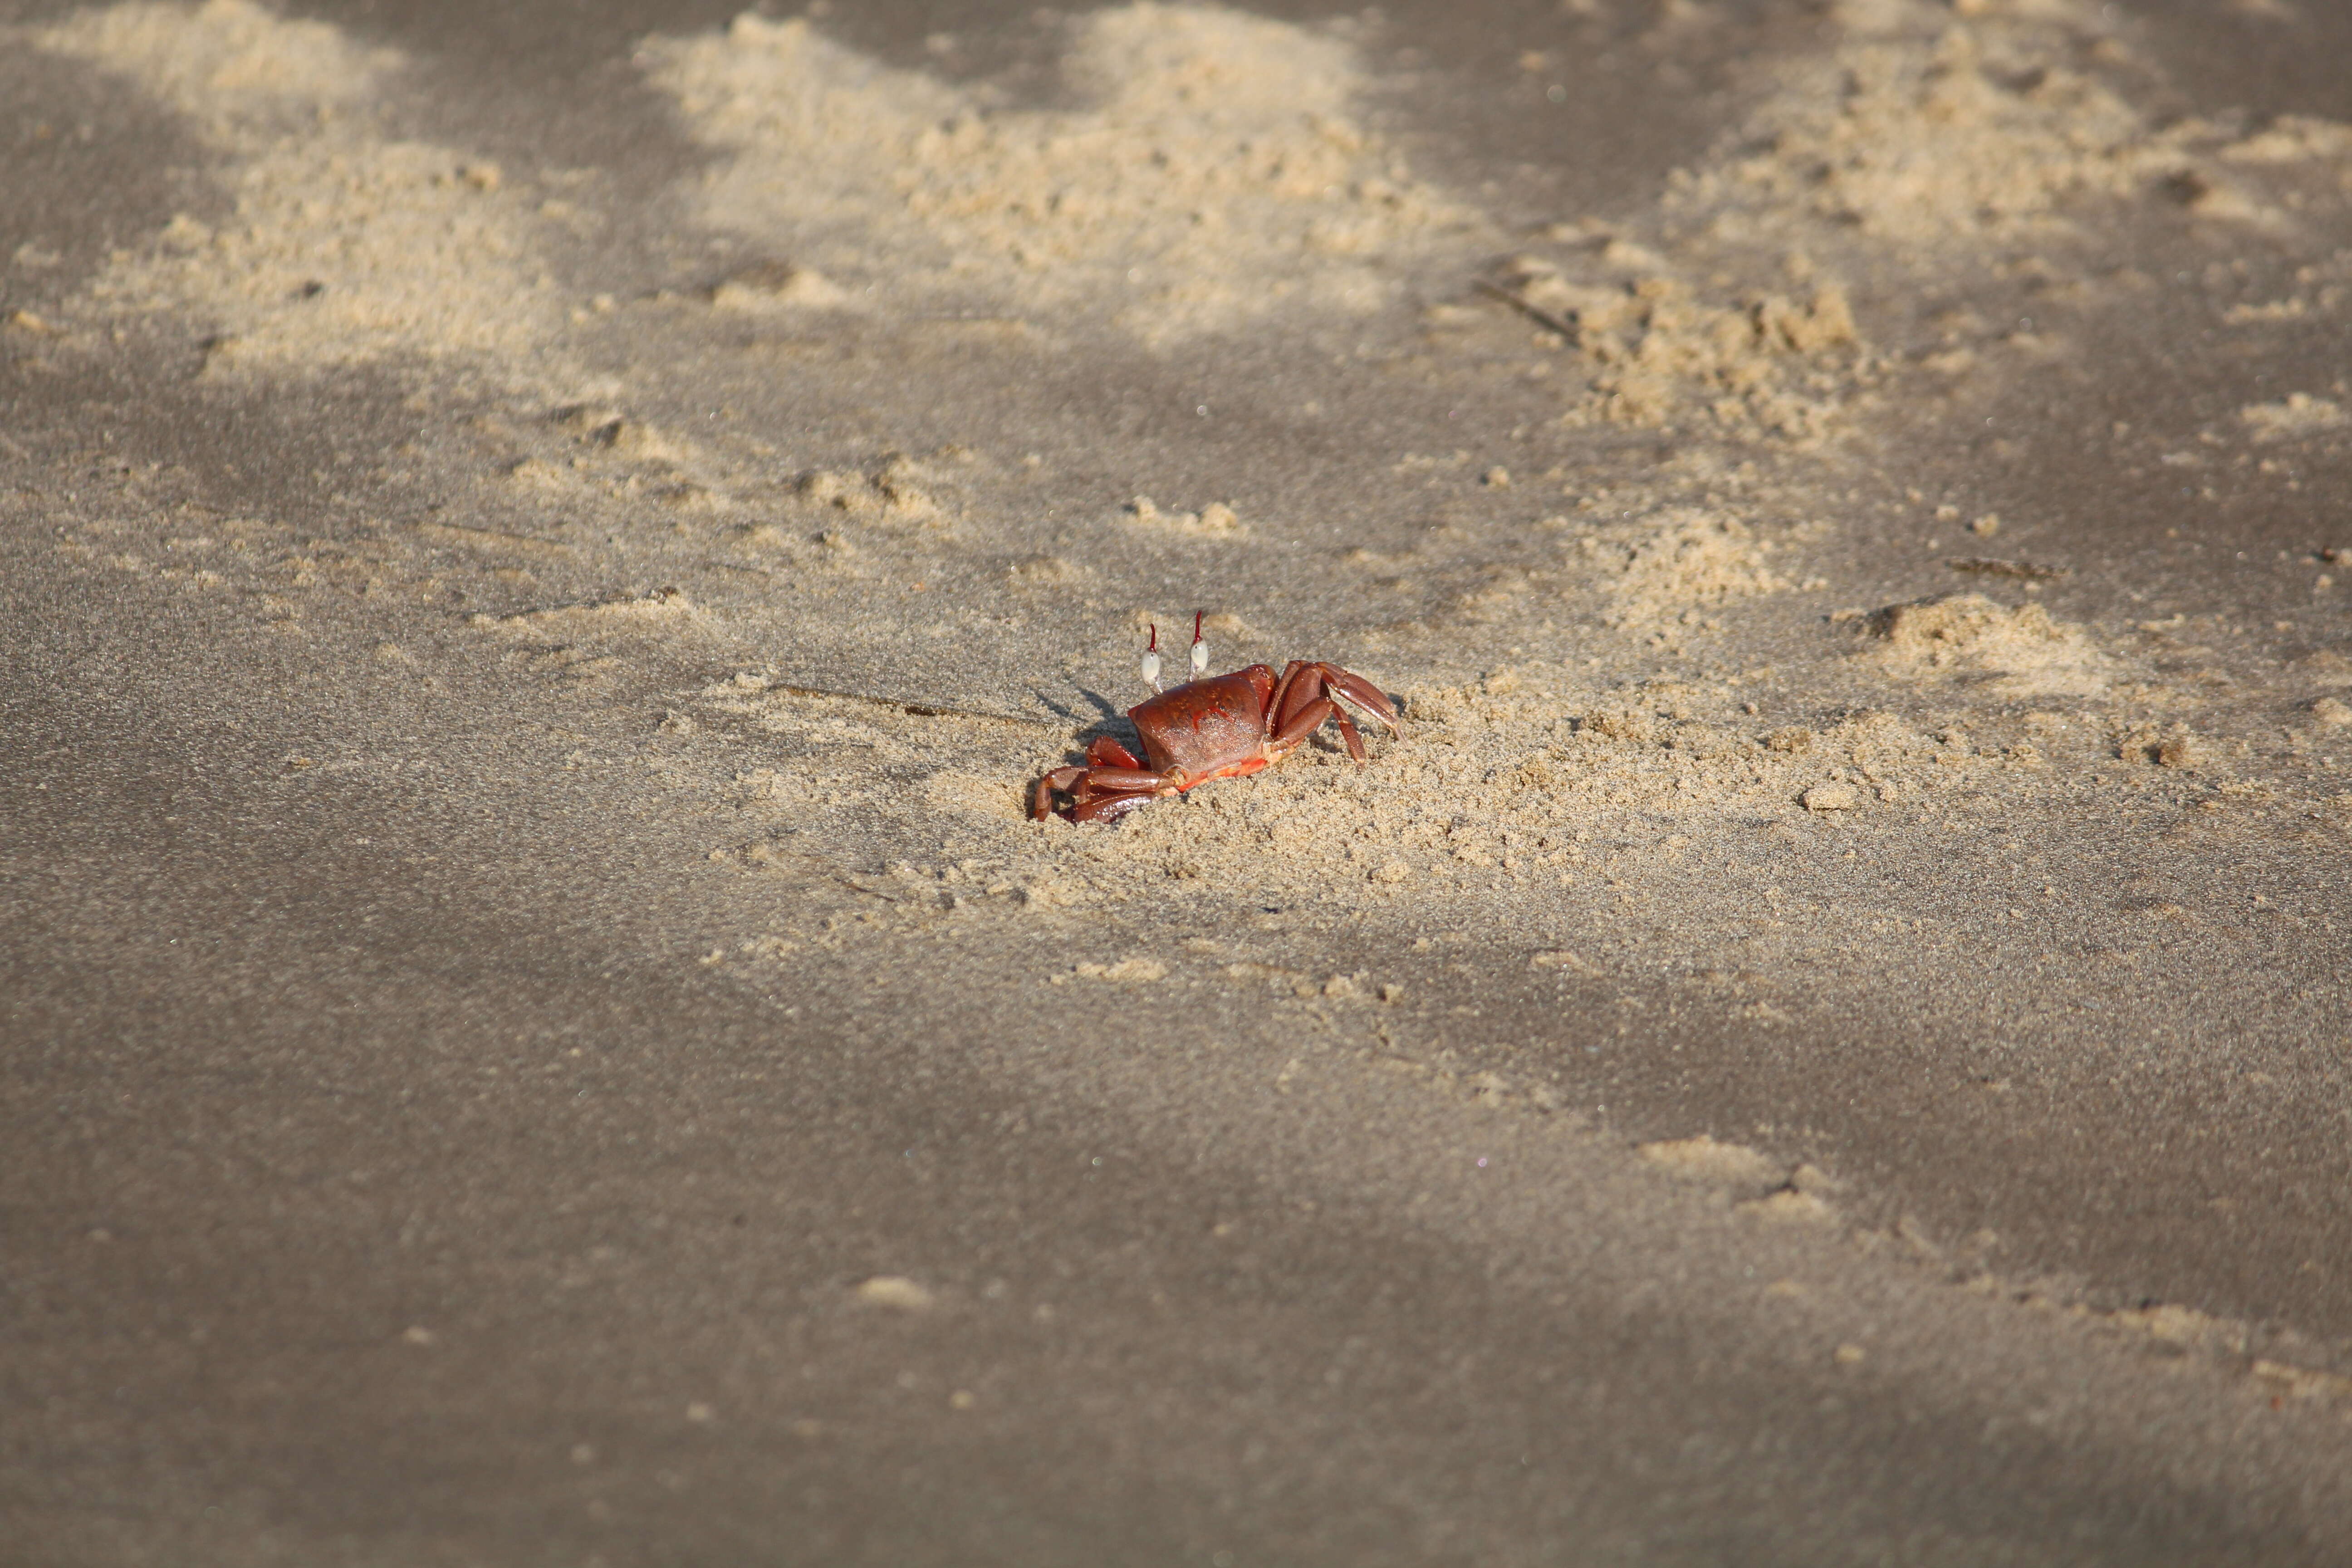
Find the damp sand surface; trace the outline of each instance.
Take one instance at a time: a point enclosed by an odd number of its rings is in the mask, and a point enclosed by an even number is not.
[[[5,12],[12,201],[0,224],[0,552],[6,555],[0,1212],[10,1215],[0,1527],[57,1563],[799,1562],[2312,1562],[2352,1553],[2352,32],[2321,6],[1611,3],[1321,17],[1144,3],[1057,15],[943,5],[810,14],[303,12],[216,0]],[[1092,826],[1028,819],[1034,780],[1129,725],[1151,627],[1174,671],[1197,610],[1214,668],[1320,658],[1375,680],[1403,715],[1360,765],[1328,731],[1277,766]]]

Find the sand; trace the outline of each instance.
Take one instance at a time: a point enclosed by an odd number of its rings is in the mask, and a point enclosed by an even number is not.
[[[1213,9],[1139,3],[1073,19],[1058,68],[1068,108],[1026,108],[869,60],[832,42],[805,17],[774,22],[743,13],[719,35],[648,40],[637,57],[651,81],[672,97],[696,141],[730,154],[709,173],[698,201],[701,217],[845,279],[845,298],[887,296],[897,308],[1013,309],[1105,315],[1147,342],[1235,328],[1277,309],[1369,312],[1397,298],[1395,268],[1459,230],[1477,230],[1475,214],[1442,199],[1356,117],[1361,78],[1341,37]]]
[[[0,516],[10,584],[10,958],[0,1205],[26,1217],[0,1520],[55,1562],[645,1561],[755,1550],[782,1498],[812,1561],[2332,1561],[2352,1548],[2352,1085],[2343,946],[2352,926],[2347,329],[2352,102],[2211,100],[2204,62],[2352,47],[2327,18],[2007,0],[1284,17],[1150,3],[1012,20],[761,14],[477,22],[206,2],[44,9],[9,21],[28,198],[0,222]],[[1328,731],[1277,767],[1087,827],[1029,818],[1031,789],[1140,701],[1146,627],[1176,673],[1195,611],[1215,669],[1322,658],[1375,680],[1403,716],[1359,764]],[[1546,201],[1549,119],[1633,69],[1656,84],[1629,144],[1683,147]],[[1527,130],[1507,162],[1461,128],[1502,104]]]
[[[89,283],[79,315],[94,331],[163,312],[209,328],[200,345],[207,374],[312,372],[418,356],[520,366],[544,344],[550,323],[549,281],[530,261],[533,213],[502,184],[497,164],[435,143],[388,138],[369,123],[372,100],[404,64],[393,50],[364,47],[324,23],[286,20],[246,0],[209,0],[202,5],[132,5],[76,14],[23,41],[119,75],[179,114],[234,173],[200,213],[178,212],[145,244],[126,249]]]

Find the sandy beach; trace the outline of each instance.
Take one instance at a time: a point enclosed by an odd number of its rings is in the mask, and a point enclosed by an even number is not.
[[[2352,13],[2307,0],[1607,0],[1045,9],[980,0],[780,6],[0,2],[0,1562],[55,1565],[2344,1563],[2352,1537]],[[1180,683],[1197,614],[1210,672],[1327,660],[1393,701],[1359,763],[1329,725],[1276,764],[1089,824],[1031,816],[1037,781],[1135,731],[1148,637]]]

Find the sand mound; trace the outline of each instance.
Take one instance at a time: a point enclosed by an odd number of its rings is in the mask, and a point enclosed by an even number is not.
[[[1140,527],[1193,537],[1216,538],[1241,538],[1249,532],[1231,506],[1222,502],[1211,502],[1199,511],[1164,511],[1148,496],[1137,496],[1123,510],[1123,515]]]
[[[313,125],[379,87],[381,78],[404,64],[395,50],[355,47],[333,26],[315,21],[286,20],[247,0],[207,0],[200,5],[136,3],[79,12],[33,37],[38,46],[132,79],[157,100],[196,121],[223,141],[252,133],[259,122],[274,120],[289,131],[307,121]]]
[[[200,7],[137,4],[80,13],[32,37],[39,46],[124,77],[187,117],[208,145],[234,156],[225,174],[234,205],[226,222],[178,215],[149,247],[124,253],[91,282],[87,301],[100,316],[173,311],[206,324],[206,374],[335,367],[406,355],[467,355],[509,366],[527,363],[557,325],[551,289],[530,255],[530,218],[494,166],[446,146],[377,138],[358,117],[401,60],[393,51],[361,47],[324,23],[283,20],[245,0],[210,0]]]
[[[1906,676],[1990,679],[1995,691],[2007,695],[2099,695],[2106,690],[2114,668],[2113,660],[2097,649],[2084,628],[2053,620],[2038,604],[2008,608],[1979,594],[1958,594],[1885,607],[1864,623],[1877,643],[1870,655],[1891,671]]]
[[[2352,160],[2352,125],[2319,118],[2290,114],[2277,117],[2264,129],[2232,144],[2220,154],[2227,161],[2239,163],[2280,164],[2315,161]]]
[[[2200,219],[2274,226],[2284,219],[2272,178],[2292,174],[2291,165],[2341,158],[2352,145],[2352,125],[2286,115],[2257,133],[2235,138],[2225,123],[2177,115],[2158,123],[2100,79],[2103,70],[2133,63],[2126,32],[2112,7],[2079,0],[1973,0],[1963,5],[1913,0],[1844,0],[1832,12],[1843,36],[1829,52],[1776,67],[1772,89],[1757,112],[1668,195],[1667,209],[1702,220],[1714,239],[1789,241],[1827,226],[1895,247],[1920,263],[1948,257],[1954,242],[1995,241],[2063,222],[2085,201],[2155,198],[2177,202]]]
[[[1016,880],[1051,869],[1115,897],[1155,884],[1154,899],[1246,880],[1338,902],[1489,900],[1500,890],[1606,883],[1614,852],[1600,842],[1637,821],[1649,842],[1671,821],[1695,837],[1661,844],[1668,858],[1726,822],[1797,809],[1801,795],[1829,784],[1844,787],[1857,813],[1970,786],[2013,763],[1956,735],[1938,740],[1890,715],[1871,713],[1818,731],[1769,731],[1685,717],[1693,692],[1672,685],[1572,698],[1503,672],[1473,688],[1416,688],[1406,691],[1406,737],[1377,742],[1371,763],[1359,767],[1334,746],[1317,746],[1238,787],[1203,787],[1179,802],[1140,810],[1111,829],[1048,836],[1014,849]],[[1534,961],[1568,977],[1584,972],[1570,950]],[[1549,944],[1579,933],[1535,923],[1524,932],[1531,943]]]
[[[1845,292],[1833,281],[1811,285],[1802,301],[1764,291],[1731,300],[1708,300],[1661,258],[1639,247],[1613,241],[1595,250],[1570,238],[1562,253],[1515,256],[1493,287],[1537,317],[1559,327],[1595,370],[1587,395],[1570,411],[1569,421],[1660,427],[1696,416],[1727,428],[1801,437],[1820,432],[1861,344]]]
[[[713,288],[710,300],[715,309],[755,314],[853,310],[858,303],[856,298],[813,269],[783,263],[764,263],[739,272]]]
[[[1719,1186],[1769,1186],[1786,1180],[1786,1168],[1759,1150],[1741,1144],[1719,1142],[1706,1134],[1685,1139],[1647,1142],[1636,1146],[1636,1153],[1648,1163],[1686,1180]]]
[[[1610,607],[1603,620],[1612,626],[1639,628],[1676,621],[1687,624],[1728,603],[1785,589],[1789,584],[1770,570],[1765,560],[1772,546],[1740,521],[1685,510],[1673,510],[1633,536],[1601,542],[1600,553],[1607,559],[1613,542],[1618,552],[1613,578],[1603,585]]]
[[[2199,219],[2286,231],[2317,187],[2314,170],[2352,147],[2352,126],[2288,116],[2249,136],[2224,121],[2147,114],[2117,89],[2134,63],[2115,8],[2078,0],[1843,0],[1829,6],[1829,47],[1759,65],[1756,110],[1693,167],[1672,175],[1654,214],[1627,223],[1584,220],[1554,226],[1482,285],[1546,325],[1589,363],[1591,374],[1572,396],[1568,421],[1816,438],[1894,365],[1864,342],[1838,276],[1869,279],[1888,268],[1926,276],[1979,265],[1985,248],[2028,238],[2121,202],[2174,203]]]
[[[2240,419],[2258,444],[2294,439],[2343,427],[2347,422],[2343,406],[2332,400],[2297,392],[2283,401],[2247,405],[2240,410]]]
[[[1359,73],[1345,45],[1295,26],[1228,12],[1139,4],[1102,11],[1074,22],[1061,75],[1077,107],[1018,110],[994,107],[989,93],[884,67],[827,40],[802,19],[776,23],[745,13],[720,34],[649,41],[639,61],[702,142],[735,154],[711,174],[699,204],[707,223],[760,236],[840,279],[880,280],[886,291],[975,290],[1030,308],[1097,308],[1148,339],[1216,329],[1301,303],[1357,311],[1383,303],[1395,287],[1382,262],[1460,221],[1352,116]]]
[[[2080,68],[2084,44],[2113,31],[2095,7],[2058,1],[1955,7],[1901,0],[1848,1],[1835,11],[1845,36],[1832,52],[1784,68],[1775,92],[1706,167],[1682,184],[1671,205],[1711,216],[1717,233],[1730,237],[1822,219],[1878,239],[1920,244],[2015,231],[2081,195],[2123,195],[2138,187],[2165,159],[2138,111]]]

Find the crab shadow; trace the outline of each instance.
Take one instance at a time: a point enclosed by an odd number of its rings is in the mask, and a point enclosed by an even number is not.
[[[1122,710],[1105,695],[1084,686],[1077,689],[1084,704],[1070,704],[1039,693],[1039,701],[1068,721],[1075,728],[1070,743],[1075,754],[1082,755],[1095,739],[1107,735],[1116,740],[1134,754],[1140,755],[1141,740],[1137,730]]]

